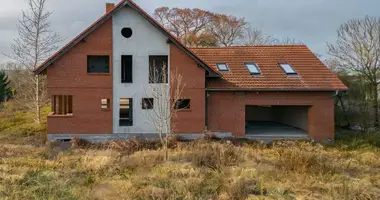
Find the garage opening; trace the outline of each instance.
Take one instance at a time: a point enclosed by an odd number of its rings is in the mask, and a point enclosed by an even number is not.
[[[246,106],[245,110],[246,122],[246,135],[253,135],[266,136],[271,135],[282,136],[303,136],[308,135],[308,112],[309,106]]]

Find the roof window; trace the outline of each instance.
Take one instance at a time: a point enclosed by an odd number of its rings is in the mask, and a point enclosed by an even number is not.
[[[217,67],[219,71],[229,71],[229,69],[227,63],[217,63]]]
[[[280,64],[281,67],[287,75],[298,75],[296,71],[293,69],[291,65],[286,63],[281,63],[283,64]]]
[[[245,63],[246,66],[248,70],[251,75],[261,75],[261,72],[259,67],[257,63]]]

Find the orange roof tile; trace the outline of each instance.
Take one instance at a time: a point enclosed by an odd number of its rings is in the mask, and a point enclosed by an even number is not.
[[[227,63],[229,68],[229,72],[219,72],[224,76],[219,79],[210,79],[208,83],[209,89],[250,89],[273,90],[297,90],[314,91],[346,90],[347,88],[340,80],[335,73],[331,71],[304,45],[284,45],[278,46],[243,46],[233,47],[211,48],[192,48],[191,50],[210,66],[218,71],[216,63]],[[253,62],[257,63],[261,71],[261,76],[255,76],[251,75],[245,65],[246,62]],[[287,63],[291,65],[300,76],[287,76],[278,63]]]

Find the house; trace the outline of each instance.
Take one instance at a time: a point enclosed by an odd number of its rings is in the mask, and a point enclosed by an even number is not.
[[[348,89],[305,45],[287,46],[257,46],[214,48],[198,48],[190,49],[186,47],[161,26],[134,2],[127,0],[122,0],[118,5],[107,4],[105,14],[60,50],[35,69],[36,74],[46,74],[48,93],[51,97],[52,112],[48,117],[48,140],[67,139],[78,136],[86,139],[99,140],[119,138],[142,134],[147,136],[156,133],[154,126],[147,120],[146,113],[154,111],[156,102],[149,108],[143,105],[152,97],[143,89],[151,85],[165,84],[170,87],[169,81],[150,82],[150,70],[153,62],[168,64],[168,77],[175,66],[179,74],[183,75],[183,82],[187,83],[182,93],[183,99],[188,105],[176,115],[175,133],[188,137],[200,136],[205,130],[214,132],[222,136],[231,134],[237,137],[247,137],[258,138],[262,137],[297,138],[309,137],[318,141],[334,139],[334,96],[338,91]]]

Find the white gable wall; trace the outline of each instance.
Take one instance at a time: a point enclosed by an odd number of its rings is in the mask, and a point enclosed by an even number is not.
[[[151,24],[136,11],[128,7],[126,7],[114,14],[113,18],[113,133],[155,133],[156,131],[149,118],[148,112],[154,112],[151,110],[143,110],[141,104],[142,98],[152,98],[151,93],[152,84],[149,84],[149,55],[169,55],[169,46],[167,43],[167,37]],[[119,126],[119,98],[133,98],[133,126]],[[133,83],[121,83],[121,55],[133,55]],[[126,38],[121,35],[121,30],[126,27],[130,27],[132,29],[133,33],[130,38]],[[157,108],[158,102],[154,102],[154,108]],[[165,87],[170,87],[167,83]]]

